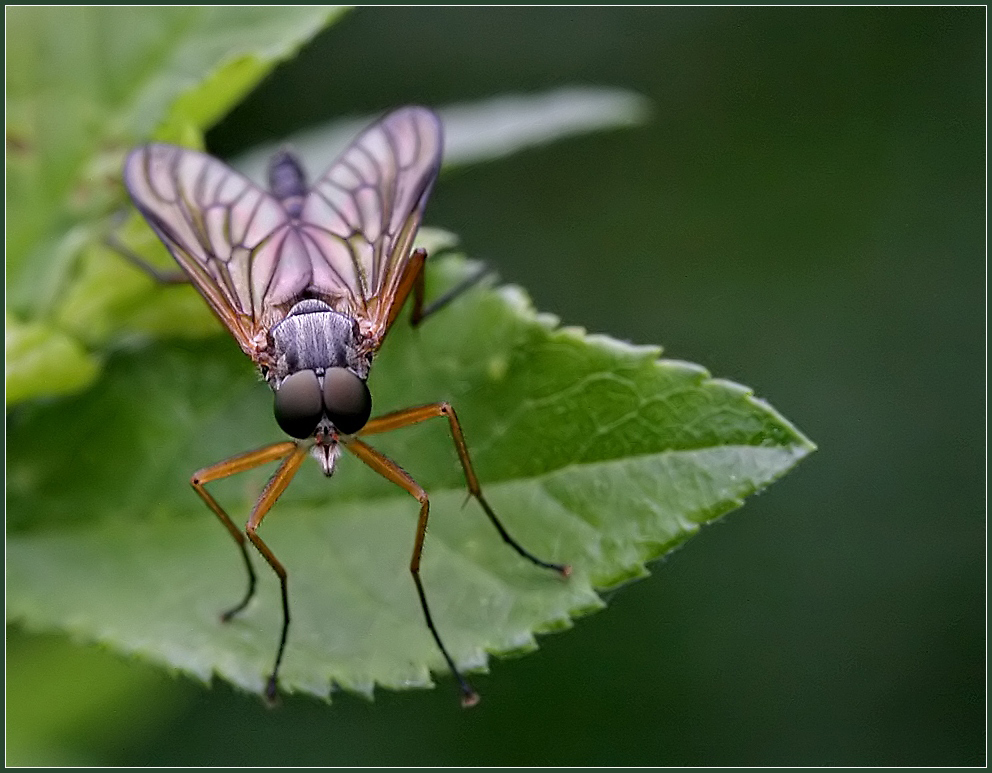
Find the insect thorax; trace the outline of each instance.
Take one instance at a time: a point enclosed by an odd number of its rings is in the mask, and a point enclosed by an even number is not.
[[[358,323],[350,316],[333,311],[327,304],[319,300],[309,299],[296,303],[285,318],[271,329],[272,351],[276,364],[265,377],[274,389],[289,375],[301,370],[311,369],[319,373],[331,367],[349,368],[364,380],[368,376],[369,360],[360,354]]]

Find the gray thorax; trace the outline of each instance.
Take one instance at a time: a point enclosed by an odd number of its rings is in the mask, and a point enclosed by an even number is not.
[[[359,331],[357,322],[347,315],[334,311],[324,302],[312,298],[296,303],[285,318],[270,330],[276,364],[267,377],[274,389],[290,374],[307,369],[314,370],[320,378],[326,369],[334,367],[347,368],[364,380],[368,378],[369,360],[359,354]]]

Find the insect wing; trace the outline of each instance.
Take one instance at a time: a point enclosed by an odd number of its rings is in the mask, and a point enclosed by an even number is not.
[[[435,113],[423,107],[405,107],[390,113],[362,133],[312,187],[301,213],[301,230],[312,258],[312,291],[327,298],[334,307],[357,318],[375,347],[380,343],[387,329],[393,304],[404,300],[397,295],[426,203],[440,168],[443,139],[441,121]]]
[[[311,283],[311,262],[297,229],[291,228],[289,217],[276,199],[221,162],[202,153],[166,144],[152,144],[136,148],[126,159],[123,179],[133,201],[213,310],[249,356],[255,357],[254,337],[261,330],[267,329],[286,314],[281,305],[294,300]]]

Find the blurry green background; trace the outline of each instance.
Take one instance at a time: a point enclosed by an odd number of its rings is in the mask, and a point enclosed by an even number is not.
[[[207,136],[210,149],[222,158],[341,115],[369,114],[410,102],[438,105],[577,84],[624,87],[649,96],[656,112],[646,127],[572,139],[441,177],[426,220],[460,234],[468,253],[487,260],[565,322],[639,343],[663,343],[668,357],[699,362],[714,374],[752,386],[821,447],[797,470],[655,567],[653,577],[613,594],[609,610],[580,621],[570,633],[541,638],[542,650],[521,660],[493,662],[492,675],[475,677],[484,701],[474,711],[461,711],[448,678],[434,692],[378,693],[374,704],[343,694],[331,705],[291,697],[275,712],[219,683],[208,689],[143,664],[14,630],[8,636],[8,739],[9,761],[115,764],[507,765],[982,764],[985,758],[984,282],[985,8],[896,8],[360,9],[316,39]]]

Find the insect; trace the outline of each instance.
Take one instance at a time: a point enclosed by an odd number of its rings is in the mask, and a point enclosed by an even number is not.
[[[249,585],[241,601],[221,615],[225,622],[243,610],[255,594],[256,577],[247,548],[246,537],[280,579],[282,624],[273,666],[266,685],[265,698],[274,703],[290,625],[288,572],[258,533],[259,526],[309,454],[316,459],[325,475],[331,476],[343,447],[421,503],[409,566],[426,624],[460,689],[463,707],[478,703],[478,694],[457,668],[434,624],[419,570],[429,516],[429,496],[403,469],[361,439],[437,417],[446,417],[469,490],[506,543],[532,563],[568,577],[569,566],[540,560],[511,537],[483,496],[456,413],[445,401],[371,417],[372,398],[366,382],[375,356],[409,295],[413,295],[412,324],[419,324],[433,309],[424,306],[424,269],[427,253],[412,246],[441,163],[443,138],[441,120],[427,108],[409,106],[392,111],[363,131],[321,177],[308,187],[301,163],[288,151],[278,152],[270,161],[268,192],[207,154],[165,144],[148,144],[131,151],[124,164],[123,179],[133,202],[215,314],[256,366],[274,394],[274,415],[279,426],[291,439],[237,455],[193,473],[193,489],[224,525],[240,549],[247,571]],[[243,532],[205,487],[208,483],[276,461],[280,462],[252,509]]]

